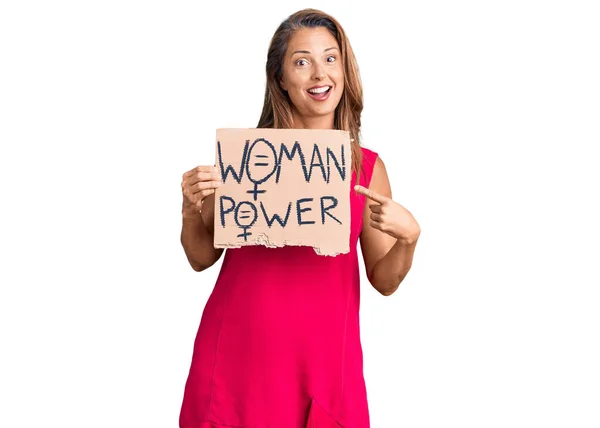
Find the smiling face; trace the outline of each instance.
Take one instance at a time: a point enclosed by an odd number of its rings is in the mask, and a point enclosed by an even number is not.
[[[288,45],[283,65],[283,75],[280,82],[281,87],[287,92],[292,102],[292,111],[296,128],[304,127],[333,128],[336,108],[342,96],[344,87],[344,72],[341,53],[337,41],[330,31],[323,27],[298,29],[291,38]]]

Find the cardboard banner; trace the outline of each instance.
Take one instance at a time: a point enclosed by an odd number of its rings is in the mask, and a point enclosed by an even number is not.
[[[352,176],[352,164],[349,132],[335,130],[279,129],[217,129],[216,165],[221,175],[222,184],[215,192],[214,248],[236,248],[248,245],[264,245],[270,247],[289,245],[312,246],[319,255],[335,255],[349,252],[350,222],[350,184]]]

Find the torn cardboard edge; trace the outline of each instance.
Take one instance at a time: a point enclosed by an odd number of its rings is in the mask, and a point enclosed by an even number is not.
[[[330,256],[334,257],[341,254],[345,254],[349,253],[349,246],[345,249],[327,248],[326,244],[318,247],[295,241],[285,241],[281,243],[272,243],[266,233],[262,233],[257,235],[255,240],[242,244],[228,243],[230,244],[215,244],[214,248],[223,249],[231,249],[240,248],[248,246],[263,246],[269,248],[281,248],[287,246],[293,246],[312,247],[316,254],[323,256]]]

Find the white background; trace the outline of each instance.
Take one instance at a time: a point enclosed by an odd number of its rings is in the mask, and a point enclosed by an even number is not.
[[[256,127],[263,101],[267,46],[280,21],[300,8],[317,6],[342,22],[357,55],[364,87],[363,145],[378,152],[388,168],[394,199],[412,212],[423,228],[412,269],[394,296],[382,297],[362,278],[361,326],[372,426],[376,428],[600,427],[600,313],[598,155],[591,155],[600,142],[600,16],[589,1],[421,1],[382,6],[380,2],[232,2],[102,1],[5,1],[0,8],[0,193],[2,200],[0,294],[0,427],[176,427],[194,339],[202,312],[221,264],[199,274],[190,269],[179,242],[182,173],[199,164],[213,164],[216,127]]]

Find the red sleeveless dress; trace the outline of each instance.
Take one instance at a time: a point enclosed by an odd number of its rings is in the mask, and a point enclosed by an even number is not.
[[[181,428],[369,428],[369,417],[359,325],[360,290],[357,245],[361,231],[365,197],[354,192],[357,175],[353,173],[350,193],[351,215],[350,253],[334,256],[318,256],[311,247],[292,246],[276,248],[252,246],[226,250],[218,279],[204,309],[195,342],[189,375],[185,387],[179,422]],[[362,147],[363,157],[360,184],[368,188],[377,154]]]

